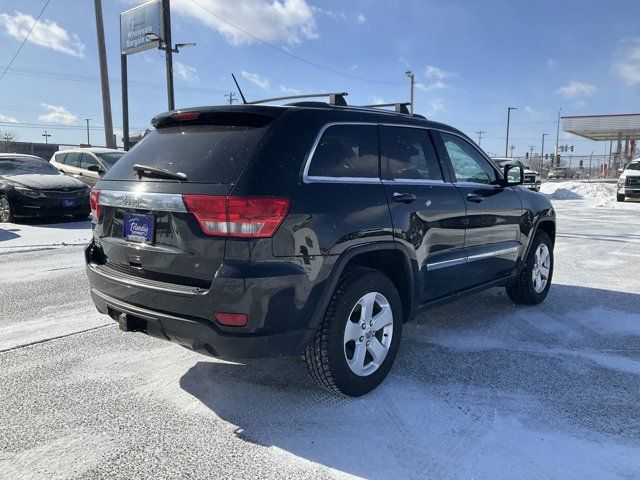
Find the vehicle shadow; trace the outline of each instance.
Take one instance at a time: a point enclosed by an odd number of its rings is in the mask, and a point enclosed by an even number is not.
[[[20,237],[20,235],[16,233],[14,233],[20,230],[18,229],[5,226],[0,226],[0,242],[14,239]]]
[[[454,476],[468,467],[469,477],[496,470],[498,479],[527,463],[546,464],[561,456],[569,466],[581,455],[603,456],[609,446],[620,443],[640,447],[640,406],[636,400],[640,385],[640,295],[567,285],[555,285],[545,303],[535,307],[515,307],[502,290],[496,289],[428,312],[406,326],[402,345],[392,373],[378,390],[353,400],[321,391],[309,380],[302,362],[291,359],[260,360],[240,364],[200,361],[181,377],[179,385],[220,418],[236,426],[235,434],[242,440],[270,448],[285,461],[307,460],[342,472],[367,478],[414,478]],[[534,443],[523,450],[522,441]],[[479,449],[488,439],[490,448]],[[513,426],[501,431],[505,422]]]

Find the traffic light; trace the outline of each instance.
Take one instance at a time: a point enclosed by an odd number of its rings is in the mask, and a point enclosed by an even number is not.
[[[579,163],[580,168],[584,167],[583,166],[583,160],[580,160]]]
[[[570,151],[573,152],[574,151],[574,147],[573,144],[570,148]]]
[[[528,159],[529,157],[529,152],[525,152],[525,158]]]
[[[545,160],[548,160],[549,158],[549,154],[545,154]]]

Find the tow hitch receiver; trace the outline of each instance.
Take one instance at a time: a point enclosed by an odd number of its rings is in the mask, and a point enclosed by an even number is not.
[[[117,315],[116,319],[117,323],[118,321],[119,329],[125,332],[127,332],[131,331],[131,329],[128,323],[128,318],[126,313],[119,313],[121,314]]]

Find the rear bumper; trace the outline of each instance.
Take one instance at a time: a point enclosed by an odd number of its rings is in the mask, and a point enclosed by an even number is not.
[[[308,330],[291,331],[277,334],[236,334],[220,331],[214,323],[203,319],[194,319],[175,316],[125,303],[104,294],[92,287],[91,296],[98,310],[117,321],[121,314],[126,314],[126,326],[119,322],[122,329],[145,333],[150,336],[182,345],[199,353],[232,360],[273,357],[294,356],[300,355],[313,333]]]
[[[313,321],[333,262],[324,262],[320,273],[305,270],[303,259],[281,259],[277,261],[258,263],[231,261],[225,263],[218,269],[210,288],[206,289],[163,283],[131,275],[115,274],[100,264],[99,249],[90,244],[86,250],[86,271],[90,282],[92,298],[98,310],[114,318],[123,313],[131,317],[133,325],[141,324],[133,330],[141,331],[155,337],[171,341],[202,353],[230,359],[294,356],[301,354],[315,331]],[[246,313],[249,319],[246,327],[231,327],[219,324],[213,312]]]

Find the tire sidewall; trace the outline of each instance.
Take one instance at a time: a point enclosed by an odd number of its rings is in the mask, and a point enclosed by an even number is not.
[[[401,301],[395,287],[389,278],[381,273],[371,271],[364,274],[352,282],[339,298],[334,299],[337,303],[331,314],[332,318],[329,335],[328,356],[329,365],[333,375],[334,381],[342,393],[351,396],[359,396],[367,393],[379,385],[387,376],[393,364],[399,348],[401,338],[403,321]],[[364,377],[359,376],[352,372],[347,363],[344,352],[344,332],[350,314],[357,301],[364,295],[371,292],[378,292],[385,296],[389,303],[393,314],[393,333],[391,345],[388,354],[380,367],[371,375]]]
[[[524,270],[527,288],[532,299],[534,299],[536,304],[542,302],[547,296],[551,286],[554,272],[554,257],[553,244],[547,233],[540,231],[536,233],[524,266]],[[539,246],[544,243],[547,247],[550,255],[550,271],[545,289],[539,293],[535,291],[532,276],[532,271],[535,261],[535,254]]]
[[[0,218],[0,223],[10,223],[12,222],[14,217],[10,202],[7,196],[3,194],[1,195],[0,196],[0,201],[4,200],[6,201],[9,208],[9,216],[6,222],[1,219]]]

